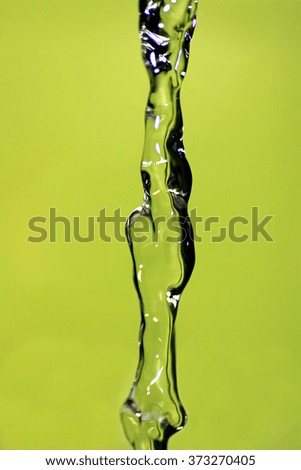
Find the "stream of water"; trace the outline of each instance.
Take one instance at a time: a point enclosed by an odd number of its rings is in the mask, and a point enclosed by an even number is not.
[[[121,410],[121,418],[125,434],[133,449],[167,449],[168,438],[185,426],[187,416],[179,397],[177,386],[175,348],[175,324],[180,298],[193,270],[195,258],[192,227],[188,216],[187,207],[192,185],[192,176],[183,145],[183,123],[180,100],[180,91],[187,69],[191,39],[196,25],[197,0],[140,0],[140,33],[143,61],[149,77],[150,87],[145,116],[145,139],[141,165],[141,173],[144,191],[144,203],[130,214],[127,223],[126,230],[134,267],[134,281],[140,302],[141,318],[139,345],[139,361],[134,382],[130,393]]]

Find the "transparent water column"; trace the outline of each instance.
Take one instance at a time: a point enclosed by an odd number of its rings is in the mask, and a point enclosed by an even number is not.
[[[126,229],[134,267],[134,281],[140,303],[141,319],[139,345],[139,361],[132,389],[121,410],[121,419],[126,437],[134,449],[167,449],[168,438],[185,426],[187,416],[179,397],[176,375],[175,340],[175,324],[180,298],[192,272],[195,260],[192,228],[188,215],[187,206],[191,190],[192,176],[183,145],[183,123],[180,100],[181,86],[186,74],[191,40],[196,24],[197,0],[180,0],[150,1],[140,0],[140,37],[142,45],[142,56],[149,78],[150,88],[145,115],[145,138],[141,166],[141,173],[144,192],[143,204],[132,212],[128,219]]]

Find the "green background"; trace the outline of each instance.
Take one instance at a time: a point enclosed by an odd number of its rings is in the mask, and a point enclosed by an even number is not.
[[[143,201],[139,169],[144,133],[143,116],[149,83],[140,58],[140,46],[137,34],[137,0],[0,0],[0,80],[1,322],[0,345],[0,449],[129,449],[121,429],[118,412],[132,384],[138,356],[139,307],[132,282],[132,267],[128,247],[122,242],[64,243],[62,230],[56,243],[28,243],[28,220],[37,214],[47,217],[50,206],[66,217],[81,216],[84,235],[87,217],[96,215],[103,206],[110,216],[118,206],[124,216]],[[234,215],[250,216],[251,206],[259,206],[261,215],[275,215],[268,228],[275,241],[211,243],[209,234],[196,246],[197,264],[182,299],[177,322],[177,353],[180,396],[190,416],[186,428],[171,439],[170,449],[301,449],[300,352],[300,146],[297,132],[300,128],[300,75],[301,1],[294,0],[202,0],[199,5],[198,24],[191,50],[191,58],[182,98],[185,127],[185,144],[195,180],[190,205],[202,216],[220,216],[222,226]]]

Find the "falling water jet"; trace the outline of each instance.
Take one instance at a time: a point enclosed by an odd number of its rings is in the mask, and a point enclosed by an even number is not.
[[[192,229],[187,210],[187,206],[191,190],[192,176],[183,145],[183,124],[180,100],[180,90],[187,68],[190,44],[196,23],[197,0],[140,0],[140,33],[143,60],[150,80],[150,89],[145,116],[145,139],[141,167],[141,173],[144,190],[144,200],[142,205],[131,213],[126,223],[126,232],[134,267],[134,282],[140,302],[141,318],[139,345],[139,361],[134,382],[130,393],[121,410],[121,419],[126,437],[134,449],[167,449],[168,438],[185,426],[187,416],[180,400],[177,387],[175,349],[175,322],[180,298],[193,270],[195,258]],[[139,223],[148,228],[146,237],[137,238],[135,228]]]

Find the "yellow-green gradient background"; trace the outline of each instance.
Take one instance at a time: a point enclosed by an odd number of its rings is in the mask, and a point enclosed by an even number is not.
[[[37,215],[47,216],[49,207],[56,207],[59,215],[83,217],[83,232],[87,216],[94,216],[104,206],[110,216],[119,206],[124,216],[143,201],[139,169],[144,133],[143,116],[148,88],[147,77],[140,58],[140,46],[137,34],[137,0],[0,0],[0,35],[1,307],[0,361],[0,448],[5,449],[128,449],[119,421],[119,409],[132,384],[138,356],[139,307],[132,282],[132,264],[126,243],[63,243],[62,230],[57,243],[28,243],[28,218]],[[300,144],[300,72],[301,2],[296,0],[201,0],[199,7],[199,22],[192,45],[190,65],[182,90],[186,148],[195,179],[190,206],[204,216],[218,215],[225,224],[233,215],[249,216],[251,206],[259,206],[262,215],[276,215],[268,227],[276,242],[241,243],[198,243],[196,268],[181,302],[177,324],[177,346],[179,391],[190,418],[185,429],[170,440],[170,449],[301,449],[300,350]]]

